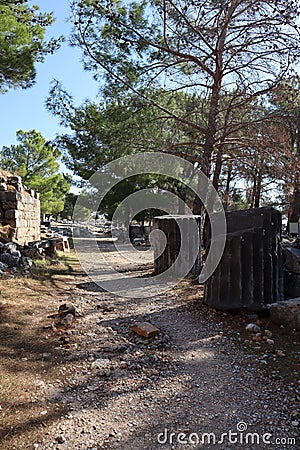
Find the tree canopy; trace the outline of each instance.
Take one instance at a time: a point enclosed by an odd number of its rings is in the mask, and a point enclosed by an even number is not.
[[[25,131],[19,130],[17,133],[18,144],[7,147],[3,147],[0,164],[3,169],[21,176],[24,184],[40,193],[41,205],[41,212],[45,214],[56,214],[63,210],[64,206],[65,197],[70,188],[70,179],[59,172],[60,166],[59,161],[60,151],[49,143],[45,139],[41,134],[35,130]]]
[[[61,124],[68,127],[71,132],[59,136],[56,142],[64,154],[66,165],[78,175],[84,179],[88,179],[93,173],[109,162],[119,157],[141,151],[158,151],[178,154],[192,162],[202,162],[197,155],[197,143],[200,137],[194,135],[193,130],[188,130],[175,123],[166,115],[135,94],[127,93],[112,99],[104,99],[88,101],[79,106],[75,106],[71,97],[59,82],[54,82],[47,101],[47,106],[50,111],[59,118]],[[161,104],[172,105],[173,108],[186,114],[195,101],[193,97],[185,93],[174,94],[170,100],[163,89],[156,89],[146,95],[152,98],[159,99]],[[189,151],[185,152],[188,146]]]
[[[294,68],[299,56],[299,28],[297,24],[299,10],[297,1],[273,0],[225,0],[221,1],[209,0],[157,0],[153,1],[113,0],[73,0],[74,28],[73,44],[83,47],[85,68],[93,71],[95,78],[103,81],[103,72],[106,76],[105,94],[112,96],[124,89],[135,93],[184,126],[200,134],[201,170],[210,177],[215,154],[225,151],[227,144],[231,144],[232,136],[243,127],[247,127],[249,122],[244,122],[245,115],[235,115],[234,111],[243,109],[257,98],[261,98],[276,86]],[[186,114],[176,110],[145,94],[144,88],[151,86],[163,86],[170,96],[179,90],[196,96],[195,108]],[[220,101],[229,95],[228,101]]]
[[[43,61],[46,54],[52,53],[57,49],[62,38],[45,41],[45,32],[47,27],[51,25],[54,21],[52,13],[40,13],[38,6],[29,6],[28,1],[12,0],[0,0],[0,92],[5,92],[10,88],[27,88],[33,85],[36,76],[35,63]]]

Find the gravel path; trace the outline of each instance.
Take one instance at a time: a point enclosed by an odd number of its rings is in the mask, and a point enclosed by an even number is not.
[[[57,337],[63,356],[58,366],[57,381],[50,387],[45,385],[41,377],[36,380],[37,395],[46,397],[47,401],[65,404],[68,412],[50,425],[46,424],[40,441],[27,448],[68,450],[107,449],[130,450],[188,449],[210,448],[221,449],[300,449],[297,431],[297,388],[295,367],[289,369],[290,378],[281,374],[276,365],[283,360],[264,343],[256,343],[246,336],[244,330],[250,318],[245,315],[228,315],[211,310],[201,302],[200,288],[185,281],[169,293],[150,299],[124,299],[104,292],[82,274],[69,280],[60,302],[71,301],[80,314],[73,328],[66,333]],[[136,321],[149,322],[160,329],[159,336],[148,340],[134,333],[130,327]]]

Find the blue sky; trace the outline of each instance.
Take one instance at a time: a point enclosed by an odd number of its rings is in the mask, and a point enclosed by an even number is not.
[[[34,128],[42,133],[45,138],[51,140],[61,129],[59,126],[57,119],[48,113],[45,107],[45,100],[48,95],[50,83],[53,78],[60,80],[74,98],[77,104],[88,98],[92,99],[96,97],[98,90],[98,85],[93,79],[91,74],[83,70],[81,62],[81,49],[71,48],[66,41],[59,50],[53,55],[47,56],[44,63],[36,65],[37,71],[36,83],[32,88],[25,90],[19,89],[15,90],[11,90],[6,94],[0,96],[0,121],[1,125],[0,140],[0,149],[5,145],[9,145],[16,142],[15,134],[17,130],[21,129],[26,131]],[[62,35],[68,38],[72,26],[66,20],[69,15],[69,0],[35,0],[31,2],[39,6],[42,11],[53,12],[56,19],[55,23],[50,27],[47,33],[47,38]]]

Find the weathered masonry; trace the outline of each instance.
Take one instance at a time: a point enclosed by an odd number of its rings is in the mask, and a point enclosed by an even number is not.
[[[22,184],[21,178],[17,176],[6,176],[0,175],[0,220],[1,224],[0,231],[0,237],[5,241],[15,242],[20,245],[24,245],[31,241],[40,240],[40,202],[37,194],[32,190],[27,190]]]
[[[199,275],[201,267],[201,220],[200,216],[190,215],[171,215],[167,216],[159,216],[154,219],[154,229],[161,232],[154,240],[154,268],[155,274],[162,274],[171,276],[183,276],[190,275],[195,277]]]
[[[265,309],[267,305],[283,300],[283,269],[282,252],[280,244],[281,234],[281,214],[272,207],[263,207],[249,210],[226,212],[227,228],[226,244],[222,258],[216,270],[206,283],[205,290],[205,300],[209,305],[219,309],[247,309],[258,310]]]

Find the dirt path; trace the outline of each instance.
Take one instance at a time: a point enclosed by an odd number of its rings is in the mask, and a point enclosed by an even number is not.
[[[7,389],[0,398],[1,411],[4,423],[1,450],[22,449],[41,449],[80,450],[95,449],[141,450],[214,448],[219,449],[299,449],[297,430],[297,368],[297,334],[269,326],[267,317],[261,318],[261,327],[272,329],[275,343],[271,346],[265,342],[253,342],[244,329],[250,318],[245,314],[225,314],[208,309],[201,301],[201,289],[186,280],[170,292],[151,299],[126,299],[104,292],[79,270],[73,275],[61,275],[32,286],[33,322],[23,324],[31,345],[21,351],[17,345],[9,347],[2,342],[3,372],[20,386],[20,371],[24,370],[24,389],[20,396],[20,403],[13,410]],[[56,311],[65,302],[71,302],[81,315],[67,332],[42,328],[52,323],[46,316]],[[134,321],[148,321],[160,329],[160,336],[148,340],[138,336],[130,329]],[[2,313],[1,326],[8,323],[10,301],[7,289],[12,281],[8,280],[3,289],[6,300],[6,317]],[[20,419],[13,428],[9,427],[7,417],[13,411]],[[276,352],[279,348],[287,356],[279,357]],[[38,348],[33,347],[33,340],[38,341]],[[20,280],[21,293],[25,281]],[[7,387],[7,377],[1,384]]]

